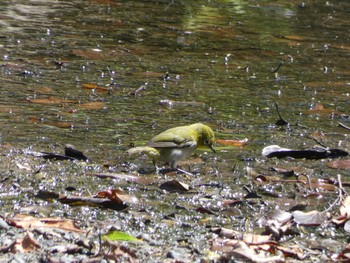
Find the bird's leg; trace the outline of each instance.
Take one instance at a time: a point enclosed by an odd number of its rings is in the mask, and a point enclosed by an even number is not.
[[[155,171],[157,175],[161,174],[161,169],[157,166],[156,161],[153,160],[153,164],[155,168]]]
[[[194,176],[193,174],[187,171],[180,168],[176,165],[176,162],[174,162],[170,164],[171,168],[174,170],[184,174],[188,176]]]
[[[184,170],[177,167],[177,168],[174,169],[177,170],[177,171],[185,174],[186,175],[190,176],[194,176],[195,175],[189,172]]]

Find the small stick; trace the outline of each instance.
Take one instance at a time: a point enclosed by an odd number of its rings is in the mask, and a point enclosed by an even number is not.
[[[288,122],[284,120],[281,116],[279,110],[278,105],[279,104],[275,103],[276,110],[279,117],[279,119],[276,123],[276,125],[282,125],[280,126],[288,124]]]
[[[146,90],[148,83],[149,82],[145,82],[145,84],[140,86],[140,87],[133,91],[128,94],[131,95],[137,96],[141,91]]]
[[[339,122],[338,121],[338,126],[344,128],[348,130],[350,130],[350,127],[345,125],[346,124],[343,124]]]
[[[282,61],[277,67],[276,69],[271,72],[273,73],[277,73],[279,69],[280,69],[283,64]]]

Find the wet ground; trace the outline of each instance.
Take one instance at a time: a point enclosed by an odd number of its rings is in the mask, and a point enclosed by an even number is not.
[[[154,1],[3,1],[0,8],[0,50],[1,64],[0,73],[1,215],[3,219],[13,218],[15,214],[27,214],[39,217],[74,219],[85,234],[66,240],[86,239],[94,244],[67,256],[66,261],[91,258],[99,254],[98,233],[105,233],[112,226],[144,240],[142,244],[131,245],[137,256],[123,252],[125,257],[163,261],[166,257],[188,261],[211,260],[212,247],[210,241],[215,235],[209,229],[216,226],[261,234],[262,229],[255,219],[276,208],[287,210],[296,205],[306,205],[303,211],[328,209],[338,196],[339,185],[322,187],[315,183],[301,187],[294,177],[282,182],[278,168],[294,172],[293,176],[315,179],[337,179],[340,174],[346,186],[347,169],[330,168],[329,158],[318,160],[266,158],[261,154],[263,147],[274,144],[297,150],[310,149],[315,145],[349,151],[348,130],[338,124],[349,126],[349,34],[347,12],[349,5],[346,1],[330,2],[310,1]],[[217,154],[198,150],[196,157],[180,165],[194,173],[193,177],[173,174],[157,175],[152,172],[152,162],[144,158],[129,159],[124,153],[131,145],[141,145],[164,129],[197,122],[210,124],[219,140],[249,140],[245,143],[232,145],[226,141],[216,144]],[[122,211],[89,204],[75,206],[63,202],[56,196],[39,196],[42,192],[72,196],[91,197],[99,192],[117,188],[138,199],[127,198],[128,208]],[[337,246],[324,244],[322,253],[316,253],[316,258],[327,257],[339,253],[346,246],[346,233],[342,230],[322,226],[302,233],[312,241],[321,237],[325,240],[337,240]],[[90,162],[45,159],[37,156],[38,151],[63,154],[66,143],[72,144],[89,158]],[[53,240],[42,238],[43,233],[35,233],[42,243],[36,253],[21,253],[17,261],[50,257],[58,260],[61,254],[42,248]],[[2,230],[1,247],[5,246],[27,232],[13,228]],[[245,200],[251,191],[258,194],[254,202],[228,206],[226,200]],[[164,188],[162,184],[175,179],[193,188],[183,189]],[[16,257],[17,253],[2,255],[3,260]],[[281,117],[290,124],[286,125],[275,124]],[[119,178],[100,178],[107,172]],[[302,238],[295,238],[297,243],[306,246]],[[226,252],[215,252],[215,259]],[[338,207],[332,207],[336,215]],[[275,106],[277,102],[280,116]]]

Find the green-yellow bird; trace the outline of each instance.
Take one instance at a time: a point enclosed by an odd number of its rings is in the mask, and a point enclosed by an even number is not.
[[[170,167],[175,169],[178,161],[190,157],[191,153],[195,151],[196,148],[204,148],[206,147],[210,149],[215,153],[213,146],[214,140],[214,133],[210,127],[201,123],[196,123],[191,125],[175,127],[167,130],[157,135],[147,142],[145,146],[141,146],[132,148],[127,151],[128,155],[134,156],[140,154],[144,154],[151,158],[158,172],[157,161],[166,163],[170,165]]]

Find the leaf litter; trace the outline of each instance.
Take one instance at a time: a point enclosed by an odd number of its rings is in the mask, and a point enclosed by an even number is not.
[[[96,188],[80,183],[79,177],[63,180],[63,188],[57,184],[50,191],[46,183],[45,189],[37,191],[33,200],[42,206],[64,207],[65,213],[79,209],[105,214],[113,211],[119,220],[115,221],[94,219],[88,220],[83,216],[72,219],[61,217],[45,217],[46,212],[39,212],[38,207],[28,207],[21,213],[10,215],[2,214],[1,231],[7,231],[8,241],[0,244],[0,253],[23,253],[27,255],[43,252],[41,259],[45,261],[56,262],[64,255],[67,261],[98,262],[103,259],[116,260],[124,259],[130,262],[137,262],[153,253],[158,253],[163,259],[167,257],[176,257],[176,250],[167,251],[166,247],[174,242],[187,250],[180,252],[188,258],[199,256],[204,260],[213,260],[218,262],[236,260],[259,262],[283,262],[287,260],[309,260],[311,256],[326,260],[348,260],[350,256],[348,245],[343,241],[332,240],[334,236],[341,236],[340,228],[346,233],[350,232],[349,199],[346,189],[350,184],[346,179],[323,176],[319,179],[315,174],[315,168],[304,167],[307,157],[291,162],[277,162],[271,168],[264,164],[263,172],[259,171],[259,165],[242,178],[236,176],[234,170],[230,177],[221,177],[220,182],[208,181],[196,173],[192,178],[180,173],[168,173],[160,175],[148,174],[140,174],[128,163],[107,164],[104,168],[86,157],[84,153],[70,145],[66,145],[64,155],[42,151],[18,151],[19,158],[14,164],[19,174],[28,175],[45,176],[45,169],[58,169],[62,175],[62,169],[72,166],[83,174],[85,180],[98,182],[96,194],[91,194],[90,189]],[[198,162],[191,161],[187,164],[203,171],[212,171],[205,166],[214,165],[211,160],[200,158]],[[245,142],[227,140],[222,143],[226,145],[243,147]],[[291,156],[261,156],[269,161],[282,160]],[[15,189],[19,195],[32,190],[20,186]],[[227,180],[236,180],[236,188],[233,192]],[[35,169],[41,159],[45,161],[44,168]],[[9,229],[18,233],[22,237],[12,238]],[[323,242],[317,243],[312,241],[315,234]],[[2,186],[3,193],[10,189],[10,184]],[[314,134],[327,142],[327,136]],[[108,233],[112,233],[111,238],[101,239]],[[161,242],[163,250],[154,247]],[[46,245],[54,240],[55,247]],[[184,231],[187,235],[178,234],[179,230]],[[143,240],[142,244],[133,241]],[[320,247],[328,252],[321,252]],[[335,166],[331,169],[342,169]],[[200,237],[201,242],[195,242]]]

